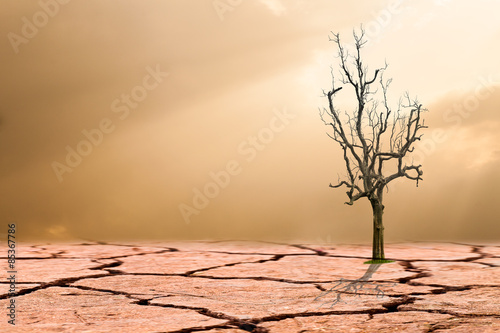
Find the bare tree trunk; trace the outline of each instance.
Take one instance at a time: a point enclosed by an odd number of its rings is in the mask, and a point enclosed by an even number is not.
[[[384,250],[384,236],[383,217],[383,213],[384,207],[379,200],[375,199],[376,200],[371,200],[371,202],[373,213],[373,232],[372,255],[372,260],[381,260],[385,259]]]

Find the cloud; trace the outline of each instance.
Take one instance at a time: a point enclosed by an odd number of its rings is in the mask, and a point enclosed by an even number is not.
[[[5,37],[0,51],[1,67],[4,78],[0,92],[1,198],[0,219],[19,222],[22,239],[42,237],[119,238],[310,238],[331,234],[331,241],[371,240],[371,212],[367,201],[352,207],[345,205],[346,191],[327,188],[344,170],[342,156],[336,144],[327,138],[316,108],[325,102],[320,90],[330,87],[330,64],[336,64],[335,49],[328,39],[329,31],[344,31],[346,41],[353,27],[373,19],[373,11],[384,9],[388,1],[373,1],[362,7],[341,1],[262,1],[236,7],[222,23],[210,3],[194,7],[186,2],[158,1],[139,2],[126,0],[114,3],[98,1],[70,2],[16,55]],[[386,204],[387,239],[463,238],[471,235],[487,237],[485,230],[496,228],[498,207],[493,191],[480,202],[476,195],[498,186],[499,98],[498,90],[473,109],[467,96],[475,96],[475,67],[495,74],[500,48],[486,35],[490,44],[476,44],[474,38],[455,44],[449,36],[458,25],[472,36],[485,36],[483,31],[450,16],[442,27],[437,18],[428,24],[433,34],[414,33],[411,23],[394,32],[388,29],[382,43],[366,46],[366,63],[372,69],[381,64],[385,56],[394,67],[392,93],[396,98],[407,89],[418,96],[429,109],[427,139],[436,128],[446,132],[447,140],[436,145],[423,161],[424,180],[417,190],[414,183],[401,182],[389,191]],[[170,76],[121,122],[114,118],[116,129],[59,184],[50,163],[66,160],[66,146],[75,147],[84,137],[81,130],[96,128],[104,117],[116,117],[110,104],[142,83],[147,67],[157,65]],[[191,202],[194,190],[211,181],[210,173],[220,171],[232,158],[242,162],[242,172],[187,226],[182,219],[177,205]],[[285,108],[298,116],[261,151],[252,163],[243,164],[237,146],[269,125],[274,108]],[[30,16],[40,8],[37,2],[2,2],[0,29],[4,36],[10,31],[21,32],[23,16]],[[454,88],[457,82],[471,81],[471,92],[443,94]],[[471,232],[462,226],[475,215],[477,231]],[[472,59],[453,57],[466,47]],[[498,31],[498,21],[481,18]],[[462,104],[467,112],[452,109],[456,103]],[[494,16],[494,10],[480,9]],[[429,105],[430,94],[437,101]],[[481,88],[481,97],[490,90]]]

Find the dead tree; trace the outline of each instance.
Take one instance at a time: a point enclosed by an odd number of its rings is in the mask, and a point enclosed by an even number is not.
[[[362,198],[368,198],[373,211],[373,234],[372,261],[385,260],[384,250],[383,201],[384,190],[388,190],[388,185],[399,177],[416,181],[417,188],[423,174],[421,165],[415,165],[409,157],[414,149],[414,145],[421,137],[420,130],[426,127],[421,116],[426,109],[415,99],[411,99],[407,92],[399,101],[396,111],[392,109],[388,100],[388,89],[392,79],[384,80],[383,75],[388,65],[377,69],[371,75],[362,61],[361,51],[366,42],[364,31],[362,27],[359,33],[353,32],[354,38],[351,55],[341,42],[339,34],[334,34],[329,40],[335,43],[338,50],[339,68],[339,76],[332,70],[332,85],[331,90],[323,92],[328,101],[328,107],[320,108],[320,118],[330,129],[327,135],[341,146],[347,172],[345,178],[340,178],[336,185],[328,185],[333,188],[346,187],[349,200],[345,203],[350,205]],[[352,93],[352,100],[356,102],[351,111],[341,112],[336,102],[338,95]]]

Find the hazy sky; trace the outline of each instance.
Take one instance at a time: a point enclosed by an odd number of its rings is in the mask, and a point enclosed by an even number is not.
[[[345,191],[327,188],[345,171],[340,149],[327,137],[317,109],[326,105],[321,90],[330,88],[330,65],[336,65],[334,45],[328,41],[329,31],[340,32],[344,41],[351,41],[351,30],[363,23],[369,41],[365,49],[365,61],[372,69],[390,63],[386,76],[393,78],[390,94],[394,100],[407,90],[427,107],[426,122],[430,127],[415,158],[423,163],[424,181],[416,188],[414,183],[400,180],[386,194],[384,221],[387,240],[500,240],[499,216],[500,158],[500,37],[500,2],[491,0],[368,1],[296,0],[156,0],[144,1],[64,0],[7,1],[0,2],[1,61],[0,118],[0,216],[4,223],[15,222],[22,239],[68,238],[89,239],[129,238],[195,239],[210,238],[305,239],[313,241],[371,242],[372,217],[368,201],[359,200],[353,207],[345,205]]]

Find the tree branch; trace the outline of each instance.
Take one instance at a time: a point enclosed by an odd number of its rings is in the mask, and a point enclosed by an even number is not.
[[[356,201],[364,197],[382,202],[383,190],[391,181],[403,177],[418,182],[422,179],[421,165],[407,165],[403,163],[403,159],[414,151],[414,144],[422,138],[421,130],[428,127],[423,125],[422,112],[427,110],[416,100],[411,100],[408,93],[404,94],[405,104],[401,98],[395,113],[389,105],[388,92],[392,79],[384,80],[384,73],[389,65],[376,69],[370,79],[367,78],[368,68],[363,64],[361,51],[366,43],[365,32],[362,27],[359,33],[353,32],[355,52],[351,55],[343,46],[338,33],[334,33],[328,38],[336,44],[339,61],[340,80],[336,81],[333,69],[331,69],[332,83],[331,89],[323,94],[328,99],[328,108],[319,109],[321,120],[333,131],[327,135],[342,148],[347,176],[336,185],[329,184],[331,188],[339,188],[346,185],[348,200],[346,204],[351,205]],[[340,93],[345,94],[350,92],[342,90],[345,85],[352,87],[356,101],[356,108],[352,111],[341,115],[340,111],[335,107],[335,97]],[[385,167],[389,161],[397,161],[397,168],[394,172],[394,165],[389,176],[384,176],[387,171]],[[324,114],[328,114],[329,120],[324,119]]]

